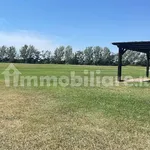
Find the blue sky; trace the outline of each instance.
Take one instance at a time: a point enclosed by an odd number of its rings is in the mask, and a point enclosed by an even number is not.
[[[104,0],[106,1],[98,0],[1,0],[0,19],[0,45],[14,45],[18,47],[25,43],[30,44],[34,44],[37,48],[42,49],[48,49],[53,50],[56,46],[63,45],[72,45],[75,50],[79,50],[84,48],[87,46],[94,46],[98,45],[103,47],[105,46],[109,47],[112,51],[116,52],[117,48],[111,45],[112,42],[117,41],[121,41],[150,40],[150,0],[128,0],[124,1],[118,0]]]

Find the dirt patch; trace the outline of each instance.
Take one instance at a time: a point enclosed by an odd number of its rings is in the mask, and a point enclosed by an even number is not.
[[[123,82],[150,82],[150,78],[136,78],[134,79],[130,79]]]

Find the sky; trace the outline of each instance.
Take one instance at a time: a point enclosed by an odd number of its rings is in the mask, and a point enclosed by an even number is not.
[[[4,45],[9,46],[14,45],[19,49],[22,45],[27,44],[31,44],[40,50],[54,50],[57,46],[64,45],[70,45],[73,47],[74,51],[81,50],[88,46],[96,46],[107,47],[111,49],[111,51],[116,52],[118,47],[112,46],[111,42],[126,41],[137,41],[150,40],[150,1],[148,0],[83,0],[1,0],[0,5],[0,45]]]

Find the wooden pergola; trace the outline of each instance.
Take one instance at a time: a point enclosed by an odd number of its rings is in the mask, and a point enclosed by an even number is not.
[[[139,42],[118,42],[112,43],[112,44],[117,46],[119,49],[118,58],[119,56],[118,61],[118,80],[119,82],[123,80],[121,80],[122,72],[122,57],[124,53],[128,50],[140,52],[145,53],[147,57],[147,62],[146,73],[146,77],[149,77],[149,67],[150,51],[150,41],[141,41]]]

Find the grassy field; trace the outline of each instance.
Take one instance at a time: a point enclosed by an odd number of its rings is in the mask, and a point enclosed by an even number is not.
[[[100,87],[84,87],[83,85],[80,87],[73,87],[69,86],[65,87],[60,86],[56,87],[51,86],[37,87],[19,87],[6,87],[4,83],[4,76],[0,74],[0,150],[30,150],[28,149],[36,150],[54,149],[63,150],[150,150],[150,84],[148,83],[149,86],[137,86],[137,82],[132,86],[125,86],[123,82],[118,86],[114,86],[106,87],[101,85]],[[85,70],[92,71],[101,70],[100,77],[111,76],[115,77],[117,73],[117,67],[101,66],[82,66],[60,65],[38,65],[16,64],[15,65],[24,76],[55,76],[59,78],[63,75],[70,77],[70,72],[75,71],[77,75],[84,76],[83,71]],[[137,77],[145,75],[145,67],[123,67],[123,75]],[[4,71],[9,64],[0,64],[0,73]]]

